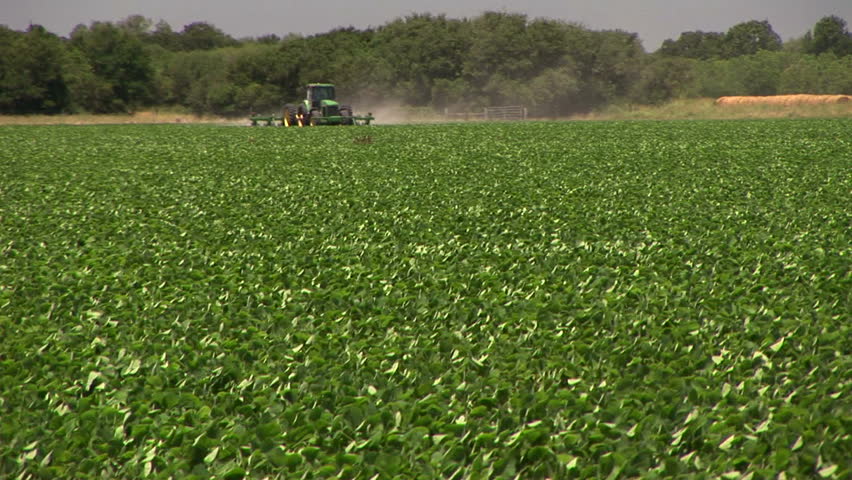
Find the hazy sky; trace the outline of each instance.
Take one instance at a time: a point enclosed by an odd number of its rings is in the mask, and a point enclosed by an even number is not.
[[[677,37],[682,31],[702,30],[723,32],[736,23],[751,20],[768,20],[783,40],[802,35],[824,16],[834,14],[852,23],[852,0],[526,0],[432,0],[427,2],[410,0],[80,0],[0,0],[0,23],[17,30],[25,30],[30,23],[42,25],[52,32],[66,37],[77,23],[89,24],[93,20],[117,21],[133,14],[140,14],[155,21],[166,20],[176,32],[193,21],[207,21],[236,38],[274,33],[282,36],[288,33],[313,34],[348,26],[362,28],[381,25],[392,19],[414,13],[443,13],[452,18],[473,17],[487,10],[525,13],[531,17],[545,17],[581,23],[592,29],[620,29],[639,34],[647,51],[656,50],[664,39]]]

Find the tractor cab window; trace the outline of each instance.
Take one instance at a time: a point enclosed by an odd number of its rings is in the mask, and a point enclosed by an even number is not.
[[[334,86],[316,86],[309,89],[308,94],[308,99],[313,103],[318,102],[324,100],[333,100],[335,97]]]

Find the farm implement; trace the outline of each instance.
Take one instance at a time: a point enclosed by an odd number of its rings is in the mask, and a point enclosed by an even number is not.
[[[366,116],[354,116],[351,106],[339,104],[335,99],[335,87],[331,84],[317,84],[307,84],[306,99],[298,104],[285,104],[280,115],[254,115],[249,118],[253,126],[264,124],[268,126],[274,126],[279,124],[284,127],[296,126],[300,127],[307,126],[334,125],[369,125],[374,118],[369,112]]]

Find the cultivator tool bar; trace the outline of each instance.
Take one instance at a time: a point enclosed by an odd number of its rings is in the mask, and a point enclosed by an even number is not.
[[[371,113],[365,116],[334,116],[322,117],[302,115],[296,115],[294,120],[285,116],[267,115],[269,116],[253,116],[249,118],[252,126],[258,126],[262,125],[269,126],[295,127],[312,126],[325,126],[338,125],[343,126],[352,125],[359,126],[370,125],[371,121],[375,120]]]

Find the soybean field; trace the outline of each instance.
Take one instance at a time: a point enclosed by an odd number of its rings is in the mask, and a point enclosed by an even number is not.
[[[852,478],[852,119],[784,120],[494,123],[286,129],[188,125],[0,126],[0,477],[12,479],[325,479],[516,479],[610,478],[779,479]]]

